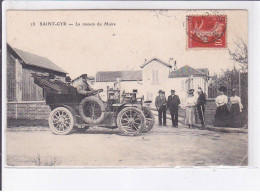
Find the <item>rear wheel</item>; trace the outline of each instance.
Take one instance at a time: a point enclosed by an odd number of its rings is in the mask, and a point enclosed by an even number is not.
[[[58,107],[51,111],[49,118],[49,124],[50,128],[54,134],[60,135],[64,135],[68,134],[72,131],[74,124],[74,118],[70,110],[64,107]]]
[[[146,133],[146,132],[150,131],[153,127],[155,123],[155,119],[154,115],[150,109],[146,107],[143,107],[143,112],[145,117],[146,123],[146,125],[142,132]]]
[[[127,135],[139,135],[145,127],[145,118],[143,113],[141,110],[134,107],[128,107],[123,109],[119,112],[119,113],[117,117],[117,125],[122,132]]]

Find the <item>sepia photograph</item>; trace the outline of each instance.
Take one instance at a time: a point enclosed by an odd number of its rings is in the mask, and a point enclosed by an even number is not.
[[[6,141],[6,166],[11,167],[157,167],[230,166],[248,166],[248,77],[248,10],[204,10],[188,9],[146,10],[7,10],[6,15],[6,65],[6,110],[7,124],[4,133]]]

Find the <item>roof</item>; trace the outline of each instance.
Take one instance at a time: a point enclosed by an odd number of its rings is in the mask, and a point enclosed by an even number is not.
[[[208,75],[201,71],[193,68],[187,65],[185,65],[185,66],[181,68],[176,70],[177,71],[172,71],[169,76],[169,78],[184,77],[188,77],[192,75],[195,76],[208,76]]]
[[[37,67],[54,71],[67,74],[67,72],[66,72],[58,66],[48,59],[49,58],[39,56],[22,50],[16,48],[12,48],[9,44],[9,49],[13,50],[16,54],[25,64]]]
[[[172,68],[172,66],[165,62],[164,62],[161,60],[157,58],[154,58],[152,59],[140,66],[142,69],[144,67],[148,64],[153,61],[157,61],[166,66],[170,68]]]
[[[208,68],[198,68],[197,70],[202,72],[208,76],[209,76],[209,72]]]
[[[119,77],[121,80],[122,81],[141,81],[142,79],[142,71],[101,71],[96,73],[96,82],[115,82]]]

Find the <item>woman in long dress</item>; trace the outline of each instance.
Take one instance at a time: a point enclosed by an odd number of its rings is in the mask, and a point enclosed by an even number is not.
[[[237,93],[236,90],[233,90],[231,96],[229,100],[231,106],[230,111],[231,123],[231,127],[237,128],[242,127],[242,123],[241,114],[243,107],[242,103],[241,102],[241,98],[235,94]]]
[[[185,125],[186,123],[189,127],[190,128],[191,126],[194,127],[195,121],[195,110],[196,110],[195,108],[197,101],[196,97],[195,99],[193,92],[194,94],[194,89],[190,89],[189,91],[188,89],[188,96],[186,100],[185,107]]]
[[[228,127],[230,122],[229,111],[227,106],[228,102],[228,98],[225,94],[226,90],[227,91],[226,87],[222,86],[219,89],[219,96],[216,97],[215,102],[217,107],[213,125],[216,127]]]

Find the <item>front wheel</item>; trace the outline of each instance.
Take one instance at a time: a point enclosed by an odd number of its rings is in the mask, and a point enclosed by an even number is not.
[[[117,117],[117,125],[122,132],[127,135],[139,135],[145,127],[145,117],[143,113],[140,109],[133,107],[126,107],[128,108],[123,108],[119,113]]]
[[[51,111],[49,118],[49,124],[50,128],[54,134],[61,135],[65,135],[69,134],[72,130],[74,125],[74,118],[70,110],[64,107],[58,107]]]

